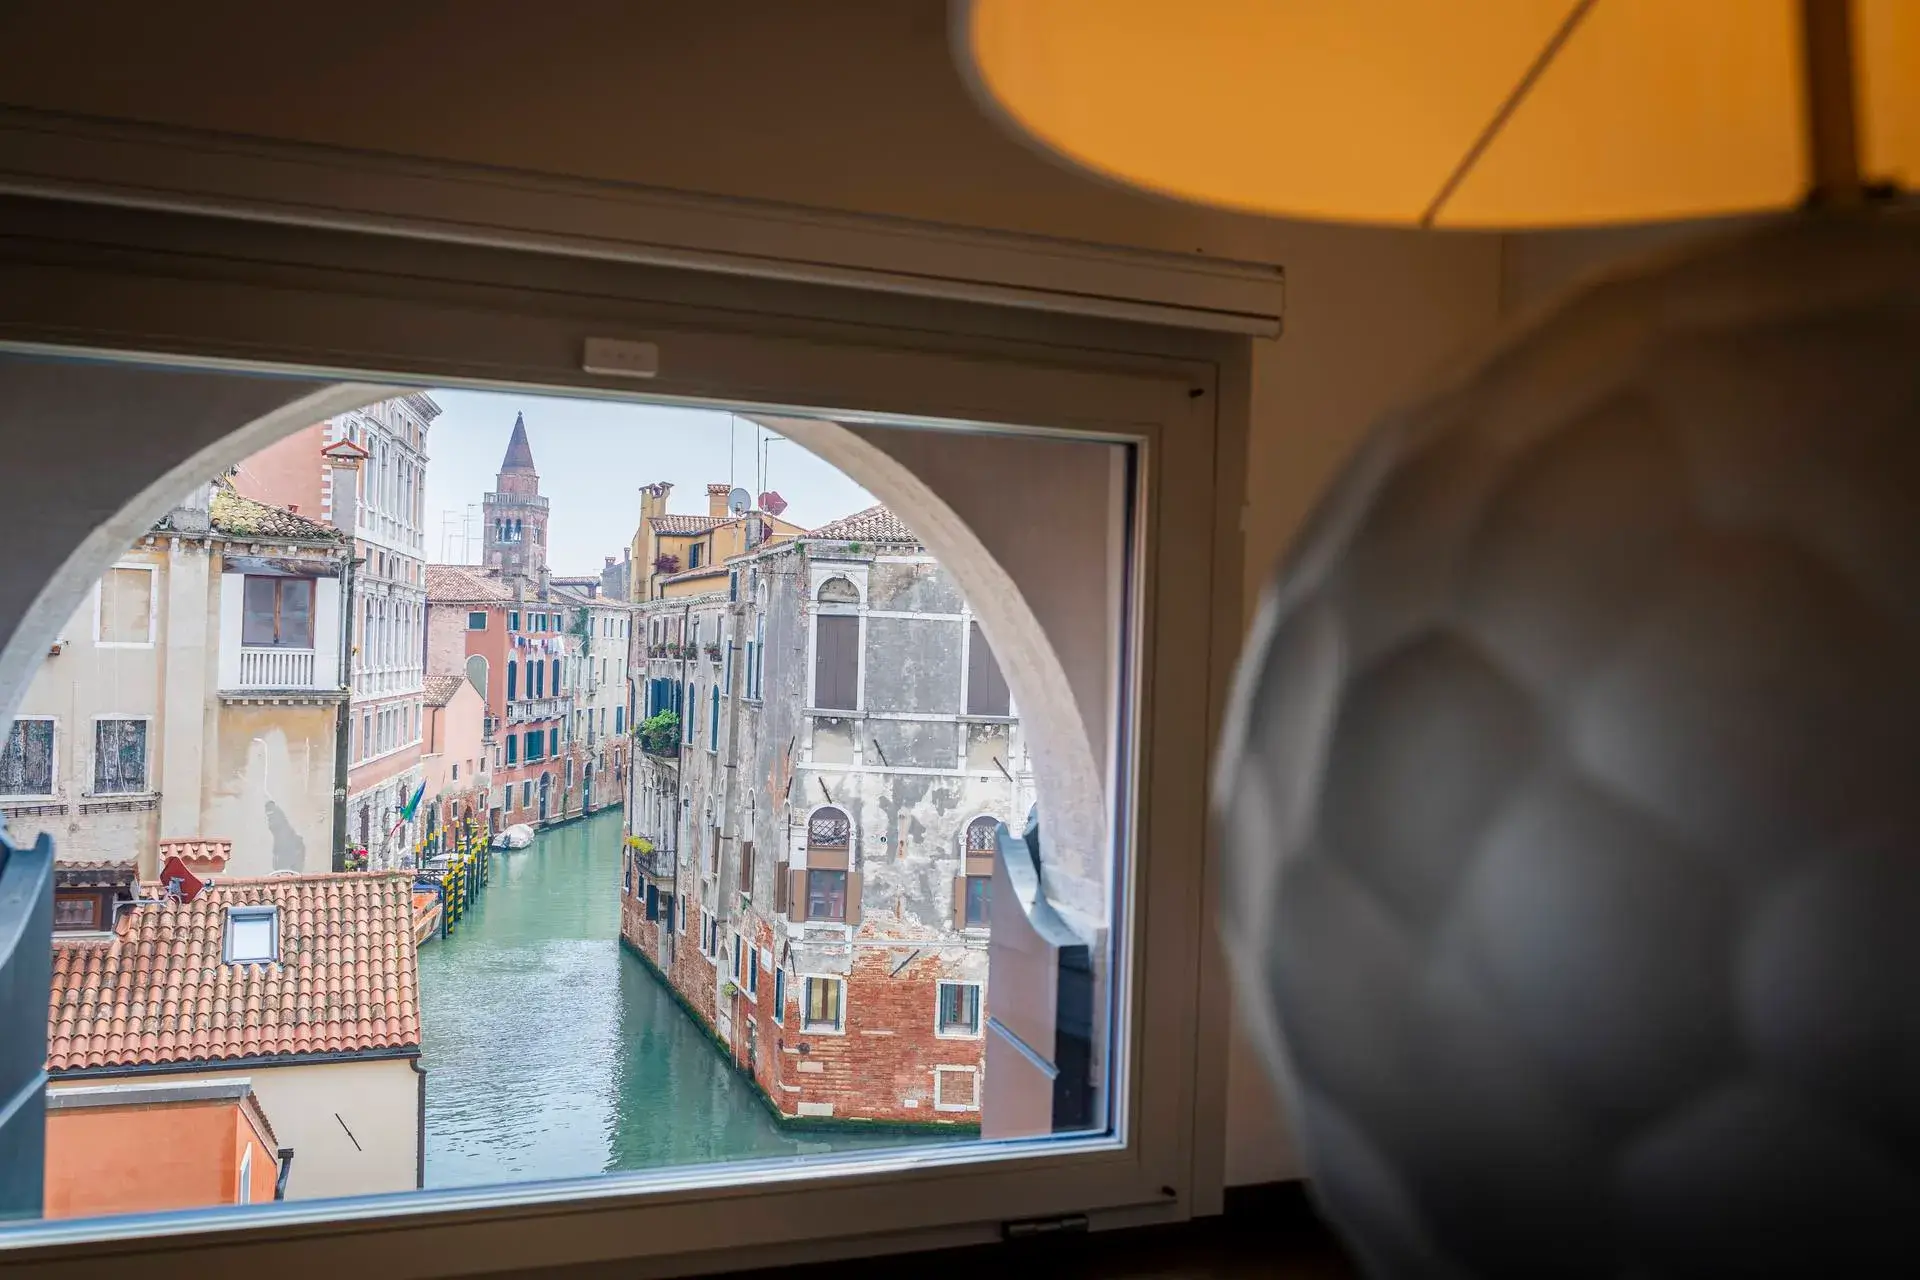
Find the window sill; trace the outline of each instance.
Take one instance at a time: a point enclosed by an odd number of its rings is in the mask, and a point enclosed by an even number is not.
[[[846,1033],[844,1026],[835,1026],[828,1024],[803,1024],[799,1034],[845,1037]]]
[[[976,1030],[971,1032],[960,1030],[951,1031],[943,1030],[936,1030],[936,1038],[941,1040],[958,1041],[980,1041],[984,1039],[983,1031]]]

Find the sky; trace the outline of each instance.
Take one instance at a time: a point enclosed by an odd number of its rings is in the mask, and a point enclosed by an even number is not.
[[[440,389],[429,393],[444,411],[428,428],[426,485],[426,553],[430,562],[479,562],[480,501],[493,488],[517,412],[523,415],[542,493],[550,501],[548,566],[557,577],[600,572],[605,556],[621,557],[637,526],[641,485],[664,480],[673,483],[669,512],[705,515],[708,483],[728,482],[756,494],[769,488],[790,504],[781,517],[810,529],[875,504],[876,500],[855,482],[802,447],[725,412],[506,393]],[[764,486],[758,480],[760,442],[768,441]],[[468,535],[463,544],[459,528],[464,517]]]

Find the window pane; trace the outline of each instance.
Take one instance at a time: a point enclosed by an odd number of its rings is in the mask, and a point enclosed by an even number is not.
[[[301,1151],[286,1186],[293,1200],[659,1169],[661,1165],[938,1143],[971,1144],[993,1125],[995,1031],[987,991],[1091,992],[1032,1040],[1088,1109],[1031,1090],[1003,1110],[1035,1135],[1105,1130],[1107,1069],[1134,1049],[1107,1039],[1107,997],[1133,988],[1104,949],[1132,936],[1099,917],[1116,895],[1104,815],[1131,811],[1100,780],[1132,778],[1108,691],[1123,688],[1125,588],[1106,575],[1133,560],[1101,551],[1100,514],[1063,489],[1032,540],[1009,500],[985,542],[1026,596],[969,600],[958,571],[873,498],[795,445],[751,454],[749,501],[782,486],[787,513],[753,512],[754,538],[684,489],[629,500],[667,455],[615,428],[589,449],[549,444],[543,399],[459,392],[459,429],[409,445],[364,414],[345,415],[373,451],[362,503],[331,507],[358,540],[316,526],[318,495],[258,493],[312,460],[309,440],[290,438],[274,467],[249,461],[219,485],[257,505],[212,502],[216,522],[239,511],[247,527],[179,546],[151,575],[112,573],[78,624],[134,638],[205,583],[209,627],[166,626],[178,649],[63,652],[36,671],[0,763],[10,827],[53,830],[73,861],[124,854],[151,869],[160,833],[211,844],[190,856],[214,887],[196,932],[128,957],[128,989],[190,989],[226,948],[299,967],[341,945],[342,979],[289,1035],[262,1025],[260,1039],[360,1053],[363,1020],[400,1038],[376,1046],[398,1095],[362,1098],[358,1062],[323,1097],[291,1087],[308,1073],[250,1072],[282,1145]],[[996,822],[1024,833],[1034,811],[1061,814],[1057,850],[1040,848],[1049,883],[1086,889],[1054,904],[1085,933],[1020,933],[1022,893],[1001,889],[1005,939],[988,928]],[[1000,636],[1006,608],[1094,624],[1049,663],[1024,660],[1039,639],[1008,622],[1008,671],[1071,673],[1030,698],[1061,726],[1020,723],[976,614]],[[1039,775],[1082,750],[1091,781],[1050,808]],[[1088,446],[1084,490],[1114,504],[1117,447]],[[1017,437],[999,432],[993,466],[968,468],[1022,494]],[[708,573],[662,587],[655,559],[687,558],[696,535]],[[539,471],[498,465],[520,412]],[[239,898],[286,904],[278,923],[224,914]],[[149,919],[172,911],[126,899],[132,938],[157,939]],[[604,575],[556,576],[613,550],[623,597]],[[532,843],[491,849],[477,870],[472,847],[524,825]],[[51,1064],[56,1090],[95,1079],[70,1062]],[[612,422],[642,410],[600,402],[572,407]],[[714,416],[718,456],[745,425]],[[509,1075],[546,1082],[499,1104]],[[87,905],[73,889],[61,919],[77,930]],[[1017,572],[1042,561],[1072,565],[1052,580]],[[278,1147],[253,1152],[263,1187]],[[341,725],[351,727],[349,760],[335,765]],[[114,897],[100,891],[100,928],[112,924]],[[383,978],[387,956],[414,967]],[[1083,447],[1051,439],[1050,458]]]
[[[966,920],[968,927],[987,927],[990,922],[992,880],[988,875],[967,876]]]
[[[249,646],[272,646],[276,643],[278,594],[276,578],[250,575],[244,578],[243,604],[242,643]]]
[[[147,721],[143,720],[100,720],[95,723],[95,768],[93,790],[95,794],[138,793],[146,790]]]
[[[807,915],[810,919],[840,921],[845,919],[846,905],[847,873],[843,871],[825,870],[811,870],[807,873],[808,885]]]
[[[47,795],[53,790],[53,753],[54,723],[50,720],[18,720],[11,726],[4,751],[0,756],[0,795]]]
[[[314,584],[310,579],[289,578],[280,580],[280,611],[277,642],[281,647],[313,648],[312,612]]]

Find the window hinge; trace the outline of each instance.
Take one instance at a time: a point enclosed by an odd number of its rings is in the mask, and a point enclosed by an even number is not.
[[[1081,1213],[1042,1218],[1005,1221],[1002,1225],[1002,1239],[1008,1241],[1031,1239],[1073,1233],[1086,1233],[1089,1229],[1088,1216]]]

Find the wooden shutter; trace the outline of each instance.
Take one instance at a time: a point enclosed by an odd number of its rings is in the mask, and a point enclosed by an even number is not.
[[[967,713],[971,715],[1006,716],[1010,714],[1010,696],[1008,686],[989,645],[977,623],[970,623],[968,662],[968,684]]]
[[[797,923],[807,921],[807,895],[806,872],[803,868],[790,871],[788,907],[790,920]]]
[[[849,925],[855,925],[860,921],[861,877],[860,873],[850,872],[846,874],[845,905],[845,922]]]
[[[859,625],[858,617],[843,615],[818,615],[816,621],[815,706],[826,709],[856,710]]]
[[[790,870],[789,863],[783,860],[777,863],[774,884],[775,899],[773,909],[775,914],[783,914],[787,911],[790,898],[789,891],[789,880]]]
[[[953,879],[953,926],[955,930],[964,930],[967,926],[967,876],[958,876]]]

